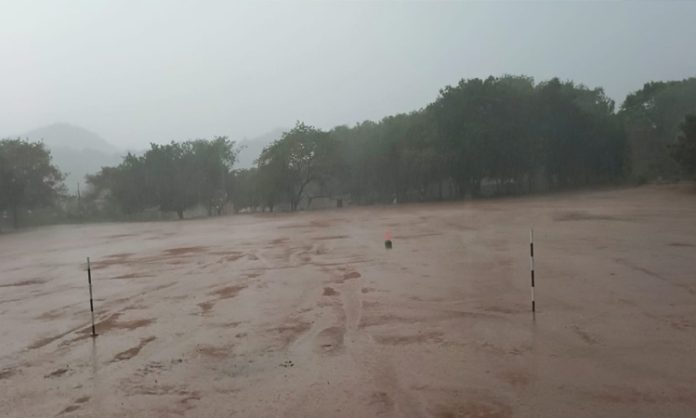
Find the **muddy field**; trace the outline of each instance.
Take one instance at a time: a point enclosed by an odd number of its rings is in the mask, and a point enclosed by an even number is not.
[[[683,185],[578,193],[529,198],[334,210],[310,213],[238,216],[177,222],[59,226],[0,236],[0,415],[15,417],[85,416],[300,417],[360,416],[409,417],[693,417],[696,413],[696,189]],[[530,314],[528,227],[535,226],[537,315]],[[91,338],[87,280],[84,261],[88,255],[92,260],[98,338]],[[393,233],[394,249],[386,251],[382,240],[387,229]]]

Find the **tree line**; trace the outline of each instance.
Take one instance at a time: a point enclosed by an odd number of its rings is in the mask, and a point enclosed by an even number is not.
[[[123,214],[134,215],[154,206],[163,212],[175,212],[181,220],[185,210],[197,205],[204,205],[210,217],[215,212],[220,213],[222,206],[227,201],[226,182],[236,157],[234,142],[225,137],[218,137],[211,140],[199,139],[180,143],[174,142],[164,145],[153,144],[141,157],[128,153],[121,164],[115,167],[104,167],[97,174],[87,176],[87,183],[92,186],[87,197],[88,201],[102,200],[101,206],[117,207]]]
[[[77,199],[77,211],[84,216],[124,217],[134,219],[145,211],[154,209],[183,218],[185,210],[202,206],[209,216],[221,212],[224,205],[231,202],[235,210],[297,210],[320,198],[363,204],[450,199],[498,194],[521,194],[637,180],[641,181],[694,175],[696,160],[696,116],[696,78],[670,82],[652,82],[628,96],[619,110],[600,88],[591,89],[571,81],[553,79],[539,83],[524,75],[461,80],[457,85],[443,87],[435,101],[416,111],[387,117],[377,122],[367,121],[351,126],[339,126],[326,131],[300,122],[263,150],[254,169],[234,170],[237,148],[226,136],[151,146],[143,155],[128,154],[117,167],[105,167],[87,178],[89,191]],[[61,188],[62,175],[50,162],[50,155],[43,145],[16,139],[0,140],[0,211],[11,211],[16,222],[18,211],[55,203],[63,192]]]

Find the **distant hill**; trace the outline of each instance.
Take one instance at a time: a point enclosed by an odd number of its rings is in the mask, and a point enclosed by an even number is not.
[[[52,154],[54,164],[58,166],[60,170],[68,174],[65,183],[70,192],[76,193],[78,181],[84,188],[86,174],[93,174],[97,172],[104,166],[111,166],[119,164],[127,151],[118,148],[108,142],[96,133],[81,127],[65,123],[56,123],[24,133],[18,136],[35,141],[43,140]],[[242,148],[238,155],[234,168],[250,168],[254,166],[263,149],[281,136],[286,129],[277,128],[259,136],[239,141],[237,146]]]
[[[29,139],[33,141],[43,141],[52,154],[54,164],[62,171],[68,174],[66,178],[65,183],[69,191],[75,193],[78,182],[85,186],[84,175],[96,173],[101,167],[115,165],[121,162],[123,152],[105,140],[97,134],[81,127],[63,123],[57,123],[24,133],[20,137]]]
[[[246,138],[238,142],[237,146],[242,148],[238,155],[234,168],[250,168],[256,166],[255,162],[258,158],[265,147],[269,145],[274,141],[280,138],[283,132],[287,131],[287,129],[277,128],[265,134],[253,138],[247,139]]]
[[[97,134],[84,128],[66,123],[57,123],[43,127],[25,133],[20,137],[26,137],[32,140],[43,140],[47,146],[51,148],[56,147],[70,148],[78,150],[89,149],[109,154],[118,153],[120,150],[105,140]]]

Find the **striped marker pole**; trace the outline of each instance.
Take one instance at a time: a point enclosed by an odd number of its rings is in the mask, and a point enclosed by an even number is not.
[[[93,301],[92,283],[91,278],[91,271],[90,260],[88,256],[87,259],[87,267],[88,279],[90,299],[90,306],[92,326],[92,337],[96,337],[97,336],[95,328],[94,312]]]
[[[534,251],[533,234],[533,230],[534,229],[530,228],[530,263],[531,285],[531,296],[532,312],[535,313],[535,283],[534,260]]]

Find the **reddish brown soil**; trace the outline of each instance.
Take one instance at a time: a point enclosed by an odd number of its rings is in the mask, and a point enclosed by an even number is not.
[[[696,189],[691,184],[454,203],[357,208],[293,214],[234,216],[179,222],[55,226],[0,237],[0,417],[59,416],[417,417],[693,417],[696,406]],[[529,227],[535,228],[537,315],[530,314]],[[85,258],[91,259],[98,338],[91,338]],[[384,250],[384,231],[393,233],[393,250]]]
[[[140,340],[140,342],[135,346],[131,348],[121,352],[117,353],[111,361],[114,362],[128,360],[136,356],[142,350],[144,346],[156,339],[157,338],[153,336],[151,336]]]
[[[338,294],[339,293],[332,288],[330,287],[325,287],[323,291],[323,295],[326,296],[334,296]]]

